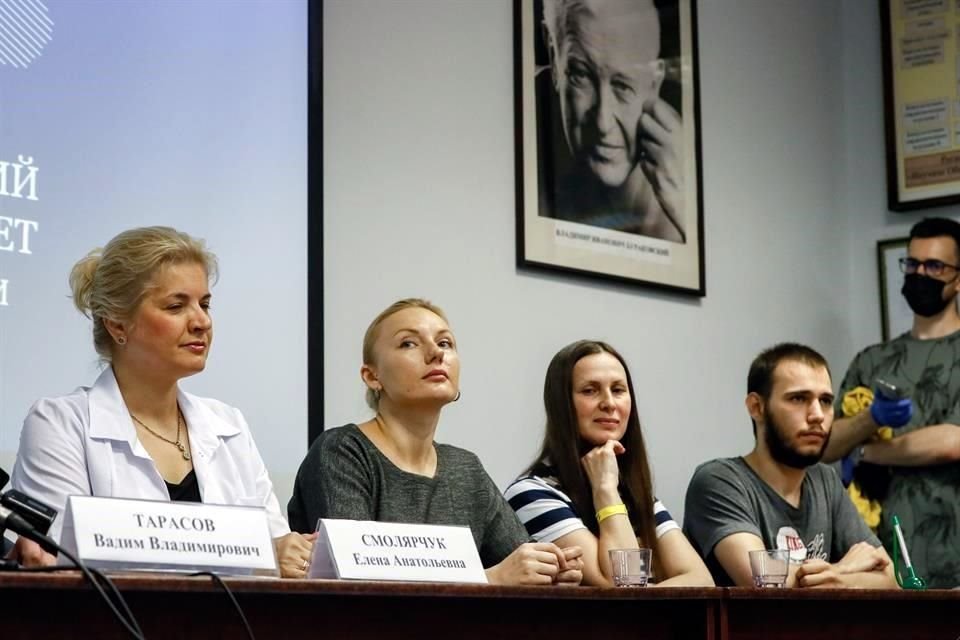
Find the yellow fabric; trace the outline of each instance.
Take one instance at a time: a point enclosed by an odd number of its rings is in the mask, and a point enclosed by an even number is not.
[[[880,522],[881,506],[878,501],[869,499],[862,495],[859,485],[854,480],[847,488],[848,495],[867,525],[875,531]],[[841,405],[843,416],[849,418],[857,415],[870,407],[874,398],[873,392],[866,387],[860,386],[849,391],[843,398]],[[890,426],[879,427],[871,440],[875,441],[893,439],[893,430]]]
[[[862,386],[858,386],[845,394],[841,405],[843,416],[848,418],[852,417],[869,408],[873,401],[874,395],[870,389]]]
[[[854,481],[848,486],[847,491],[851,500],[864,521],[871,530],[875,531],[880,522],[881,506],[879,502],[875,500],[870,500],[862,496],[858,484]]]

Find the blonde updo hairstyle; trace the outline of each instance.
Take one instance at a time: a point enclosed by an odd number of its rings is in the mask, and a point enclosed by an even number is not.
[[[152,280],[159,270],[170,265],[197,264],[204,268],[210,281],[216,281],[218,273],[217,259],[214,254],[207,250],[203,241],[169,227],[154,226],[131,229],[118,234],[102,248],[95,249],[74,265],[69,278],[74,304],[83,314],[92,319],[94,344],[96,350],[103,360],[110,362],[115,344],[104,323],[104,319],[119,322],[129,321],[150,289]]]
[[[447,317],[442,309],[425,299],[419,298],[406,298],[393,303],[376,316],[367,329],[363,338],[362,353],[363,365],[375,365],[374,347],[379,335],[379,329],[385,320],[396,313],[407,309],[416,308],[426,309],[441,318],[449,324]],[[368,406],[376,412],[379,407],[379,393],[368,386],[365,398]]]

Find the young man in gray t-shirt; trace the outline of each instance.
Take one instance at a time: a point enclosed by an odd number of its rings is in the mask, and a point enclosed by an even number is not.
[[[756,444],[752,452],[743,457],[710,461],[698,467],[687,490],[684,532],[705,560],[718,586],[753,586],[748,553],[751,549],[788,549],[792,562],[786,586],[896,588],[890,558],[859,516],[832,468],[818,464],[828,440],[833,419],[833,395],[828,365],[819,353],[802,345],[786,343],[764,351],[752,363],[748,377],[747,409],[754,424]]]

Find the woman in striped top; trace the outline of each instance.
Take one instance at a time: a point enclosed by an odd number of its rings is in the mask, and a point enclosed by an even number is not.
[[[652,548],[656,586],[713,586],[709,571],[660,501],[655,498],[630,375],[623,358],[607,343],[583,340],[567,346],[555,355],[548,368],[543,392],[547,419],[543,445],[535,463],[505,491],[507,499],[534,539],[567,547],[575,544],[583,549],[583,583],[600,586],[613,585],[609,549]]]

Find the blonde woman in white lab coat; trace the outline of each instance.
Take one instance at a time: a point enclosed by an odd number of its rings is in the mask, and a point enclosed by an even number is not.
[[[216,400],[194,396],[179,389],[179,380],[204,370],[214,335],[209,284],[217,275],[216,257],[200,241],[166,226],[127,230],[76,263],[69,277],[75,306],[92,320],[94,345],[106,367],[93,385],[61,397],[44,398],[35,403],[24,422],[11,484],[17,489],[58,509],[62,515],[68,495],[81,495],[265,506],[283,576],[303,577],[313,537],[291,532],[279,508],[268,473],[241,412]],[[23,565],[51,564],[54,559],[31,542],[21,539],[15,551]],[[58,517],[49,534],[58,539],[63,517]]]

